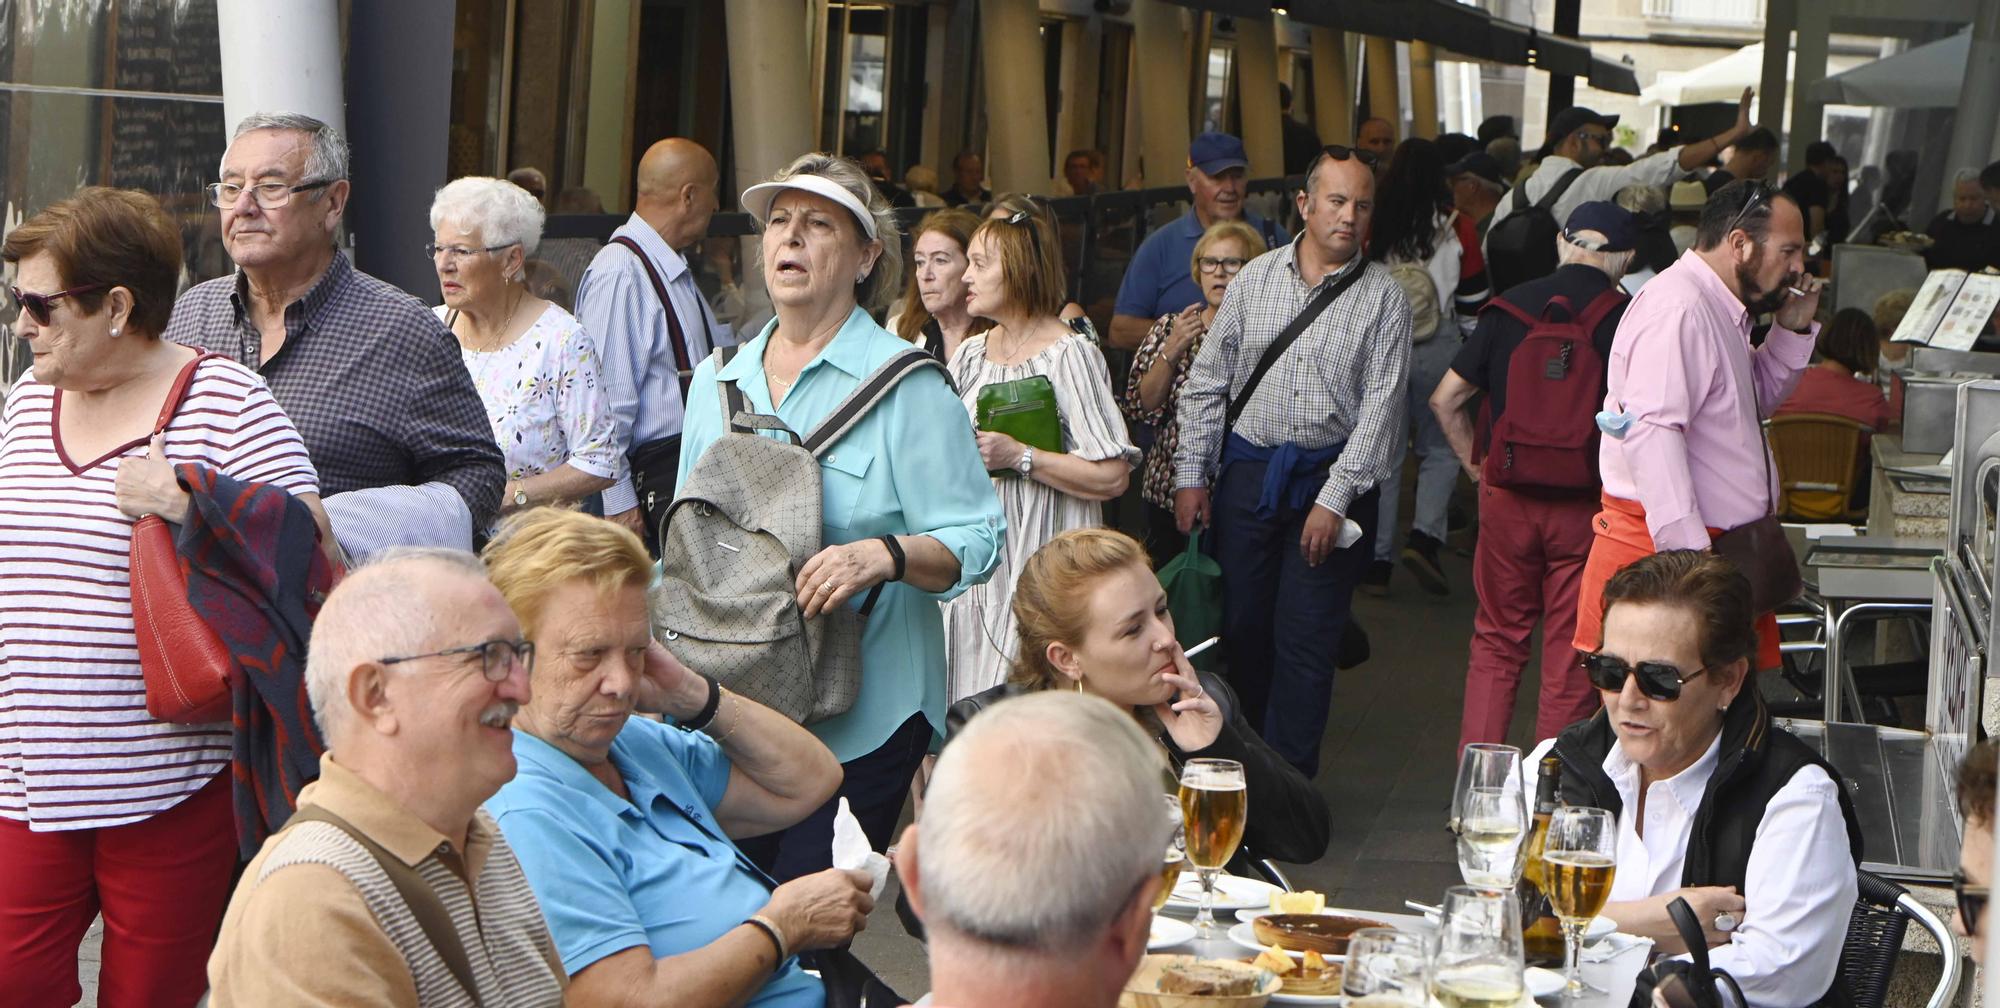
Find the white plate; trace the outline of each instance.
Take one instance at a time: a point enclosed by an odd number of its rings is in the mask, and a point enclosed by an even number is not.
[[[1253,952],[1261,952],[1270,947],[1259,943],[1255,935],[1253,925],[1249,922],[1242,922],[1230,928],[1226,934],[1229,939],[1244,948]],[[1345,955],[1330,955],[1322,954],[1323,959],[1328,962],[1345,962]],[[1304,961],[1304,952],[1287,949],[1285,951],[1296,960]]]
[[[1148,941],[1148,950],[1153,951],[1181,944],[1194,939],[1197,933],[1195,927],[1187,922],[1156,914],[1152,920]]]
[[[1563,975],[1556,971],[1541,967],[1529,967],[1524,974],[1525,984],[1530,997],[1538,999],[1556,994],[1564,987],[1565,981]]]
[[[1293,993],[1286,993],[1281,990],[1272,994],[1269,1000],[1269,1004],[1280,1004],[1322,1006],[1337,1006],[1345,1003],[1345,997],[1341,995],[1317,995]]]
[[[1593,918],[1586,928],[1584,935],[1584,943],[1589,944],[1594,943],[1616,932],[1617,928],[1616,922],[1606,916],[1598,916]]]
[[[1219,912],[1250,908],[1269,908],[1271,894],[1284,892],[1280,887],[1255,879],[1218,873],[1214,880],[1215,896],[1213,908]],[[1185,911],[1198,910],[1201,896],[1200,883],[1194,871],[1184,871],[1166,904],[1168,908]]]

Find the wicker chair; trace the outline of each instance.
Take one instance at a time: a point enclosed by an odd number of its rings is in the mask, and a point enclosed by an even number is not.
[[[1857,478],[1862,435],[1872,429],[1848,417],[1819,413],[1791,413],[1773,417],[1766,423],[1780,487],[1778,514],[1783,520],[1804,522],[1857,521],[1865,514],[1849,508]]]
[[[1854,1008],[1882,1008],[1902,946],[1906,926],[1913,918],[1932,935],[1943,951],[1940,981],[1926,1003],[1927,1008],[1942,1008],[1954,999],[1959,985],[1961,968],[1954,941],[1943,920],[1912,898],[1904,888],[1863,870],[1857,873],[1858,893],[1839,961],[1839,974],[1848,987]]]

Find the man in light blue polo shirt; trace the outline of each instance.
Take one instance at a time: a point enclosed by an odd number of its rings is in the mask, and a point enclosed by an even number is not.
[[[639,539],[622,527],[575,512],[543,507],[506,524],[486,552],[488,572],[535,645],[530,698],[513,719],[517,775],[488,802],[536,895],[567,973],[569,1005],[621,1003],[628,995],[650,1004],[746,1004],[767,1008],[821,1008],[827,997],[821,981],[802,970],[796,953],[844,946],[863,925],[873,905],[868,872],[830,869],[777,886],[742,855],[732,838],[785,829],[818,808],[836,790],[842,770],[830,751],[802,727],[682,666],[650,636],[645,594],[652,567]],[[665,714],[666,723],[632,715]]]
[[[1194,280],[1191,265],[1195,245],[1207,227],[1224,220],[1243,219],[1264,236],[1268,247],[1277,248],[1291,239],[1272,223],[1246,211],[1247,155],[1239,138],[1215,131],[1196,136],[1190,145],[1186,181],[1192,195],[1192,207],[1180,218],[1150,234],[1135,252],[1118,291],[1110,334],[1113,347],[1136,349],[1159,318],[1206,302]]]

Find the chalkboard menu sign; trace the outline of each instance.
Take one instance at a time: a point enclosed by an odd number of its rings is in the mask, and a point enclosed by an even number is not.
[[[223,149],[222,85],[216,3],[209,0],[185,3],[125,3],[115,9],[109,56],[110,87],[119,90],[184,94],[203,100],[179,101],[151,97],[112,99],[106,146],[106,184],[144,189],[164,197],[195,192],[212,174]]]

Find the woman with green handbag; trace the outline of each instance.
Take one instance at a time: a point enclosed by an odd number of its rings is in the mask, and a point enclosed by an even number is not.
[[[952,701],[977,693],[1003,682],[1017,650],[1015,622],[1009,604],[1016,574],[1035,550],[1063,530],[1102,525],[1101,503],[1123,494],[1139,456],[1119,415],[1102,352],[1057,317],[1064,303],[1063,275],[1054,255],[1056,234],[1037,214],[1019,213],[983,223],[971,238],[966,276],[972,314],[994,321],[994,328],[966,339],[950,363],[953,381],[977,429],[977,443],[1005,516],[1007,537],[992,578],[945,604],[946,654]]]

